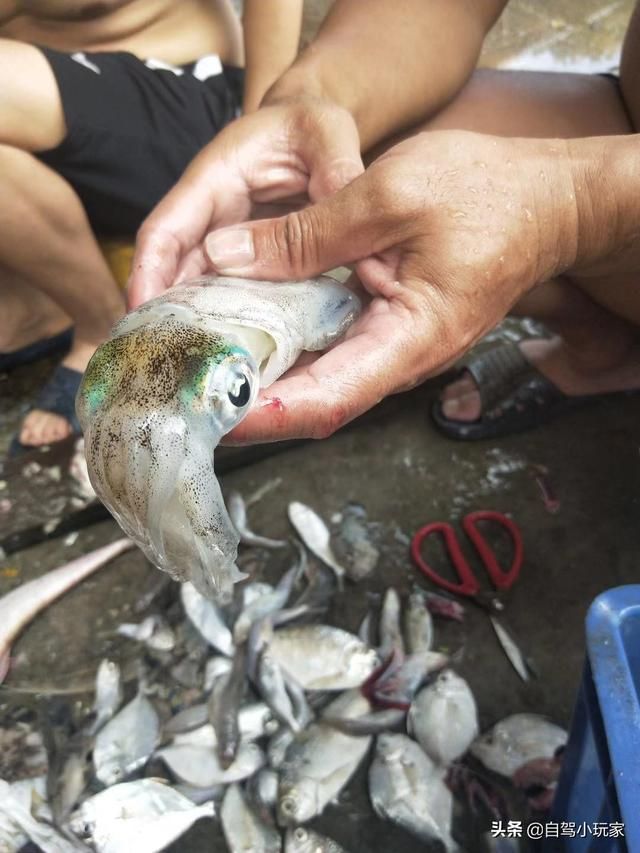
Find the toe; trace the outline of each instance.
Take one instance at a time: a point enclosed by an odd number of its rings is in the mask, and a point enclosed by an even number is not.
[[[477,390],[474,390],[469,393],[443,401],[442,406],[442,411],[445,417],[451,420],[470,422],[477,420],[481,414],[481,403],[480,396]]]
[[[41,446],[64,439],[71,433],[71,425],[61,416],[38,410],[33,410],[25,419],[20,435],[20,443],[30,446]]]
[[[477,390],[477,385],[469,373],[465,373],[460,378],[446,386],[443,390],[441,396],[442,401],[461,397]]]

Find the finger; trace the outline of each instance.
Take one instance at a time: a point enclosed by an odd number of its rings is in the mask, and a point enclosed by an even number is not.
[[[225,176],[218,163],[205,174],[201,174],[195,160],[183,178],[159,204],[145,221],[138,232],[130,279],[127,288],[129,308],[134,308],[168,289],[175,281],[181,261],[192,249],[202,242],[206,232],[217,225],[244,219],[249,215],[249,202],[244,184],[238,185],[238,180]]]
[[[169,288],[174,279],[180,255],[183,253],[181,239],[170,231],[165,231],[161,226],[157,227],[150,221],[144,224],[138,235],[129,280],[126,288],[127,302],[130,310],[134,309],[155,296],[159,295]]]
[[[182,260],[179,265],[175,275],[174,284],[188,281],[205,275],[210,269],[210,264],[208,259],[204,252],[203,245],[200,243],[190,250]]]
[[[217,273],[271,280],[302,279],[316,275],[328,269],[362,259],[383,249],[396,235],[390,235],[383,210],[372,203],[369,174],[364,173],[344,189],[314,205],[280,218],[255,221],[217,231],[208,235],[205,241],[205,249]]]
[[[230,443],[241,444],[301,438],[325,438],[381,401],[384,397],[405,385],[410,366],[407,356],[407,344],[403,333],[391,333],[387,331],[383,337],[370,333],[362,333],[344,341],[302,371],[279,380],[266,390],[250,413],[227,438]]]
[[[320,122],[309,136],[308,163],[310,177],[308,192],[312,201],[317,201],[338,191],[346,186],[365,170],[360,151],[361,147],[356,123],[350,114],[346,112],[340,114],[340,121],[336,120],[336,115],[333,111],[325,122]]]

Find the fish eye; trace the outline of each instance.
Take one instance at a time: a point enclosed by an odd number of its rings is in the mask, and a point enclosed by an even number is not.
[[[294,814],[296,810],[296,805],[294,799],[288,798],[283,801],[282,806],[283,811],[288,814]]]
[[[251,395],[251,386],[247,377],[243,374],[239,374],[234,377],[230,386],[227,392],[229,400],[235,407],[242,408],[248,403]]]

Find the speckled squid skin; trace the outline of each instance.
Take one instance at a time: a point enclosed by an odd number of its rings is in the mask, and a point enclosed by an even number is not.
[[[96,351],[85,373],[75,406],[84,432],[89,475],[94,489],[124,530],[138,544],[153,563],[179,580],[191,580],[201,593],[220,602],[230,599],[234,582],[243,577],[235,566],[238,538],[228,515],[214,470],[214,450],[223,435],[239,423],[255,401],[260,386],[268,385],[291,366],[303,350],[322,350],[341,336],[360,311],[359,300],[333,279],[281,284],[231,279],[204,278],[176,287],[128,315],[113,329],[112,338]]]

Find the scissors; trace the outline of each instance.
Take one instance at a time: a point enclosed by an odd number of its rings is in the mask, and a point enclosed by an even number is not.
[[[532,668],[522,653],[512,634],[494,615],[505,609],[500,599],[500,593],[510,588],[518,578],[523,560],[523,543],[520,529],[513,520],[498,511],[482,510],[467,514],[462,520],[462,528],[475,548],[494,588],[494,591],[483,590],[472,568],[463,553],[454,529],[450,523],[440,521],[431,523],[421,528],[413,537],[411,543],[411,555],[419,570],[436,585],[453,594],[470,598],[480,607],[489,612],[489,618],[503,650],[521,678],[526,681]],[[457,575],[457,582],[444,578],[430,566],[422,556],[422,548],[426,539],[439,532],[444,538],[445,548]],[[477,525],[479,521],[490,521],[498,524],[509,534],[513,547],[511,564],[507,570],[500,567],[494,552]]]

